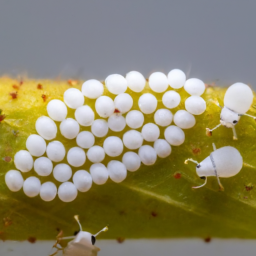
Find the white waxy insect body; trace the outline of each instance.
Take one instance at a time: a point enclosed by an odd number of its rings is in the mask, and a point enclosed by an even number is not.
[[[131,131],[127,131],[123,136],[123,142],[125,146],[126,147],[132,150],[137,149],[141,146],[143,142],[143,138],[141,133],[135,130],[129,130]]]
[[[214,151],[206,158],[203,161],[199,163],[196,161],[192,159],[188,159],[184,162],[186,163],[189,161],[193,162],[197,164],[196,169],[197,175],[202,178],[206,179],[206,182],[202,185],[198,187],[194,187],[197,188],[201,187],[205,185],[207,181],[207,177],[211,176],[215,176],[217,179],[221,190],[225,190],[220,182],[219,177],[226,178],[234,176],[239,173],[242,168],[243,164],[243,159],[239,151],[235,148],[230,146],[226,146],[218,149],[217,150],[214,144],[213,145]]]
[[[64,101],[69,108],[76,109],[84,104],[84,96],[81,91],[75,88],[70,88],[64,92]]]
[[[157,106],[157,101],[156,97],[152,94],[148,93],[146,93],[139,97],[139,102],[138,102],[140,110],[145,114],[150,114],[154,112],[156,110]]]
[[[35,134],[33,134],[29,136],[26,141],[26,147],[32,156],[36,156],[37,157],[41,156],[45,153],[46,149],[46,143],[44,139],[40,136]]]
[[[20,172],[16,170],[11,170],[7,172],[5,176],[5,182],[7,186],[12,192],[16,192],[20,190],[23,186],[24,180]]]
[[[82,92],[84,96],[91,99],[95,99],[99,97],[103,94],[104,90],[103,84],[99,81],[94,79],[90,79],[90,80],[85,81],[82,86]]]
[[[125,166],[126,166],[127,170],[132,172],[137,171],[140,167],[141,165],[141,161],[139,155],[134,152],[129,151],[131,152],[126,152],[123,156],[122,161]]]
[[[46,116],[42,116],[38,118],[35,125],[37,133],[46,140],[51,140],[55,138],[57,133],[57,127],[54,121],[48,117]]]
[[[99,116],[104,118],[108,117],[114,113],[115,107],[114,102],[110,97],[106,96],[101,96],[96,100],[95,105],[96,112],[97,112]]]
[[[23,190],[26,196],[27,195],[29,197],[34,197],[38,195],[40,193],[41,183],[39,179],[36,177],[32,176],[28,178],[24,181],[23,186]]]
[[[119,161],[113,160],[108,163],[107,167],[109,174],[110,179],[115,182],[118,183],[122,182],[126,177],[127,175],[127,170],[125,165],[121,162]]]
[[[98,185],[102,185],[105,184],[108,179],[109,175],[107,168],[101,163],[97,163],[92,165],[91,165],[90,169],[90,173],[92,177],[93,182]]]
[[[87,152],[87,158],[93,163],[99,163],[103,161],[105,157],[105,152],[103,148],[99,146],[95,145],[96,146],[92,146]]]
[[[40,190],[40,196],[42,200],[47,202],[51,201],[56,197],[57,193],[57,188],[55,184],[51,182],[46,182],[42,184]]]
[[[39,157],[41,158],[37,158],[34,163],[34,169],[38,175],[42,176],[46,176],[50,175],[53,169],[53,165],[52,161],[49,158],[45,157]]]
[[[55,121],[62,121],[66,118],[67,114],[67,108],[65,104],[61,100],[53,99],[55,100],[51,100],[47,105],[47,112],[51,119],[53,119]]]
[[[146,80],[142,74],[136,71],[132,71],[126,74],[126,79],[128,83],[128,87],[133,91],[135,92],[139,92],[143,91],[144,88],[146,83]]]
[[[164,105],[166,107],[170,109],[177,107],[180,103],[181,99],[180,94],[175,91],[172,90],[170,91],[165,92],[162,98],[162,102]]]
[[[194,116],[188,112],[184,110],[179,110],[174,114],[174,118],[173,119],[175,124],[179,127],[183,129],[189,129],[193,127],[195,125],[196,121]]]
[[[115,108],[116,109],[121,113],[125,113],[129,111],[132,108],[133,104],[133,100],[131,96],[129,94],[125,93],[120,93],[122,94],[117,95],[114,100]]]
[[[79,147],[74,147],[70,149],[67,154],[67,160],[70,165],[75,167],[79,167],[83,165],[85,163],[86,159],[86,155],[84,151],[84,150]]]
[[[85,126],[91,126],[95,118],[95,115],[93,110],[88,105],[84,105],[77,108],[75,112],[75,118],[80,125]]]
[[[204,82],[199,79],[195,78],[191,78],[187,80],[184,85],[184,89],[191,95],[195,95],[199,96],[203,94],[205,90],[205,86]]]
[[[113,74],[111,75],[110,75],[106,78],[105,83],[106,86],[109,91],[110,92],[117,95],[118,94],[124,93],[126,91],[128,83],[126,79],[121,75],[117,74]]]
[[[171,87],[175,89],[178,89],[183,87],[185,83],[186,79],[186,75],[185,74],[182,70],[178,69],[175,69],[171,70],[168,74],[168,82]]]
[[[70,166],[66,164],[62,163],[63,164],[59,164],[54,167],[53,171],[53,175],[56,180],[60,182],[65,182],[69,180],[71,178],[72,174],[72,170]]]
[[[57,141],[53,141],[48,144],[46,149],[46,153],[49,159],[53,161],[54,162],[59,162],[63,160],[65,156],[66,152],[64,145],[61,142]]]
[[[72,182],[65,182],[61,184],[58,189],[58,196],[61,201],[66,202],[70,202],[74,200],[77,196],[78,192],[77,193],[77,188],[75,186]]]
[[[143,125],[144,121],[144,116],[140,111],[136,110],[131,110],[133,111],[128,112],[126,116],[126,122],[129,127],[133,129],[135,129],[139,128]]]
[[[193,95],[195,96],[190,96],[190,97],[186,99],[185,103],[185,107],[188,112],[194,115],[201,115],[206,109],[206,103],[204,99],[199,96]]]
[[[17,152],[14,157],[14,163],[17,169],[23,172],[27,172],[31,170],[33,167],[33,158],[29,152],[25,150],[21,150]]]
[[[161,93],[167,90],[168,86],[168,81],[167,77],[164,73],[160,72],[153,72],[149,77],[149,82],[148,80],[149,86],[154,92]]]
[[[82,192],[86,192],[91,188],[92,184],[92,179],[91,174],[84,170],[78,170],[78,172],[77,170],[73,176],[73,182],[76,187],[78,191]]]
[[[63,120],[60,125],[60,131],[63,136],[68,139],[75,139],[78,134],[80,130],[80,127],[77,121],[72,118],[68,118],[64,120]]]
[[[145,165],[149,166],[155,164],[155,163],[157,159],[157,154],[153,147],[152,147],[148,145],[144,145],[139,148],[138,154],[140,158],[142,163]]]

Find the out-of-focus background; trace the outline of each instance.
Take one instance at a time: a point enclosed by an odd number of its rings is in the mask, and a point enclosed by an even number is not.
[[[256,18],[256,1],[242,1],[172,0],[138,0],[120,1],[116,0],[72,1],[64,0],[44,1],[25,0],[21,1],[1,1],[0,2],[0,75],[21,76],[35,78],[42,78],[103,79],[111,73],[125,74],[132,70],[141,71],[146,78],[154,71],[162,71],[167,73],[174,68],[180,68],[190,77],[197,77],[207,82],[224,85],[240,81],[250,84],[256,88],[256,74],[255,70],[256,56],[256,34],[255,30]],[[158,241],[126,241],[122,244],[112,241],[99,241],[102,250],[100,254],[105,256],[126,255],[162,255],[184,255],[188,252],[190,256],[207,255],[238,255],[255,252],[256,246],[252,241],[223,240],[213,240],[209,245],[200,240]],[[46,255],[51,243],[38,243],[34,244],[14,242],[0,243],[0,254],[4,256]]]

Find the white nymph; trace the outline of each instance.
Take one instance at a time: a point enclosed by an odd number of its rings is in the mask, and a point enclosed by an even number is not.
[[[253,93],[251,89],[248,85],[241,83],[235,83],[230,86],[227,90],[224,97],[224,107],[220,106],[218,102],[214,102],[221,108],[222,108],[220,116],[220,124],[215,127],[212,129],[206,128],[206,132],[207,136],[211,136],[212,135],[212,131],[216,129],[221,125],[222,125],[228,128],[232,128],[233,132],[233,139],[237,141],[237,135],[235,130],[235,126],[243,115],[251,117],[255,119],[256,119],[256,117],[246,114],[246,113],[249,109],[253,101]]]
[[[206,158],[202,162],[198,163],[198,162],[192,159],[188,159],[185,161],[185,165],[190,161],[197,164],[196,169],[197,174],[201,179],[205,179],[205,183],[203,185],[196,187],[192,188],[199,188],[204,186],[207,182],[207,177],[212,176],[216,176],[219,186],[220,190],[225,190],[221,183],[219,177],[227,178],[234,176],[239,173],[242,168],[243,164],[243,159],[239,151],[235,148],[230,146],[226,146],[218,149],[217,150],[213,142],[213,152]]]
[[[88,232],[82,230],[82,227],[79,221],[79,219],[78,215],[74,216],[74,217],[77,222],[79,226],[80,230],[75,236],[63,237],[61,236],[62,232],[57,236],[57,240],[55,244],[53,246],[56,250],[55,252],[49,255],[49,256],[53,256],[57,255],[59,251],[63,251],[63,256],[74,256],[72,255],[81,256],[97,256],[98,252],[100,249],[94,245],[96,241],[96,237],[102,232],[106,232],[109,228],[107,226],[94,235]],[[63,249],[60,244],[61,240],[71,240],[67,245],[67,247]]]

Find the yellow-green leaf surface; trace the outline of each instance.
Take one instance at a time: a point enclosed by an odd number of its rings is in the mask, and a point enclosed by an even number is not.
[[[85,230],[95,233],[105,225],[109,224],[109,231],[100,237],[109,238],[168,238],[191,237],[256,238],[256,191],[253,187],[256,180],[256,122],[251,118],[243,116],[237,125],[238,142],[232,139],[232,130],[222,127],[213,132],[213,136],[208,138],[205,134],[205,127],[211,128],[219,123],[220,108],[211,101],[217,99],[222,104],[226,88],[208,87],[203,95],[207,103],[207,111],[202,115],[196,117],[197,123],[193,128],[185,131],[186,139],[184,144],[178,147],[173,146],[171,156],[165,159],[158,159],[154,166],[142,166],[137,172],[130,173],[124,182],[117,184],[110,180],[104,185],[94,185],[87,193],[79,193],[75,201],[68,203],[61,202],[57,197],[51,202],[43,202],[39,196],[32,198],[26,197],[22,190],[18,192],[10,192],[4,181],[5,173],[11,169],[15,169],[13,158],[17,151],[25,148],[26,139],[31,134],[36,133],[35,126],[36,119],[42,115],[47,115],[46,106],[51,99],[63,99],[63,92],[72,86],[80,89],[82,82],[72,83],[65,81],[39,80],[26,80],[20,85],[19,81],[4,77],[0,78],[0,98],[1,120],[5,114],[4,120],[0,122],[0,235],[2,239],[23,240],[32,237],[39,239],[54,239],[59,230],[63,230],[65,235],[71,235],[79,229],[73,217],[77,213]],[[221,179],[226,191],[219,192],[216,178],[210,178],[206,187],[194,191],[191,186],[200,185],[203,181],[196,176],[195,167],[192,163],[185,165],[183,160],[192,157],[200,162],[211,153],[213,141],[218,148],[229,145],[236,147],[242,155],[245,165],[239,174],[231,178]],[[172,110],[173,114],[179,109],[184,109],[184,101],[189,96],[183,89],[178,90],[182,97],[182,102],[178,108]],[[65,144],[66,150],[75,145],[75,141],[65,139],[60,135],[56,138]],[[138,99],[141,94],[128,91],[134,99],[133,109],[138,109]],[[159,108],[163,107],[161,100],[163,94],[157,94]],[[94,100],[86,99],[86,103],[94,109]],[[33,171],[23,174],[24,178],[37,174]],[[124,131],[119,133],[109,132],[108,135],[115,135],[122,137]],[[51,177],[40,177],[42,182],[55,179]],[[153,115],[147,115],[145,122],[153,121]],[[255,115],[256,110],[252,106],[248,113]],[[84,169],[89,170],[90,163],[87,159]],[[69,109],[68,116],[73,118],[75,113]],[[104,139],[97,139],[96,144],[102,145]],[[16,99],[9,94],[17,91]],[[38,89],[38,84],[42,84],[42,89]],[[42,94],[46,95],[46,100],[42,99]],[[106,157],[104,164],[111,159]],[[161,128],[161,137],[163,138],[163,128]],[[82,127],[82,131],[90,128]],[[144,92],[149,91],[147,86]],[[106,89],[104,94],[109,94]],[[73,172],[78,169],[73,167]]]

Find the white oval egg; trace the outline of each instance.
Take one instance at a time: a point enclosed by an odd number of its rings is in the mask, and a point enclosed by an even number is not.
[[[29,152],[25,150],[21,150],[17,152],[14,157],[14,163],[17,169],[23,172],[27,172],[31,170],[33,167],[33,158]]]
[[[189,129],[193,127],[196,123],[195,117],[191,114],[188,112],[184,110],[179,110],[174,114],[174,118],[173,119],[175,124],[179,127],[183,129]]]
[[[184,85],[184,89],[191,95],[195,95],[199,96],[203,94],[205,90],[205,85],[203,81],[199,79],[195,78],[191,78],[187,80]]]
[[[128,87],[133,91],[135,92],[139,92],[143,91],[144,88],[146,83],[146,80],[142,74],[136,71],[132,71],[126,74],[126,79],[128,83]]]
[[[181,99],[180,94],[175,91],[168,91],[165,93],[164,94],[162,98],[162,102],[164,105],[166,107],[170,109],[177,107],[180,103]]]
[[[54,121],[48,117],[46,116],[42,116],[38,118],[35,125],[37,133],[46,140],[51,140],[55,138],[57,134],[57,127]]]
[[[112,114],[108,119],[108,127],[113,131],[118,132],[122,131],[125,127],[126,125],[126,121],[124,117],[120,114]]]
[[[123,143],[121,139],[115,136],[110,136],[106,138],[103,144],[103,147],[107,155],[112,157],[116,157],[122,154],[123,150]]]
[[[46,143],[44,139],[40,136],[35,134],[33,134],[29,136],[26,141],[26,147],[32,156],[36,156],[37,157],[41,156],[45,153],[46,149]]]
[[[105,152],[103,148],[99,146],[95,145],[97,146],[92,146],[87,152],[87,158],[93,163],[98,163],[103,161],[105,157]]]
[[[66,152],[64,145],[61,142],[57,141],[53,141],[49,143],[46,149],[46,153],[48,157],[48,158],[54,162],[59,162],[63,160],[65,156]]]
[[[82,94],[88,98],[93,99],[95,99],[99,97],[103,94],[104,90],[104,88],[103,84],[99,81],[94,79],[90,79],[90,80],[85,81],[82,86]]]
[[[161,93],[167,90],[168,86],[168,81],[167,77],[164,73],[160,72],[154,72],[149,76],[149,80],[148,82],[150,89],[157,93]]]
[[[127,112],[132,108],[133,104],[133,100],[131,96],[129,94],[125,93],[120,93],[122,94],[117,95],[114,100],[115,108],[116,109],[122,113],[122,114]]]
[[[67,160],[70,165],[74,167],[78,167],[82,166],[85,162],[86,160],[86,156],[84,150],[79,147],[74,147],[70,149],[67,154]]]
[[[67,115],[67,108],[65,104],[61,100],[55,99],[53,100],[51,100],[47,105],[47,112],[51,119],[53,119],[55,121],[61,121],[65,119]]]
[[[127,170],[132,172],[136,171],[140,168],[141,164],[141,161],[139,155],[134,152],[128,151],[130,152],[127,152],[123,155],[122,160],[123,164],[125,165]]]
[[[73,176],[73,182],[76,187],[78,191],[82,192],[86,192],[91,188],[92,184],[92,179],[91,174],[84,170],[78,170],[78,172],[77,170]]]
[[[142,146],[143,141],[143,137],[141,133],[135,130],[128,130],[123,136],[123,143],[127,148],[132,150],[137,149]]]
[[[148,166],[152,165],[156,162],[157,158],[157,156],[156,152],[153,147],[152,147],[148,145],[144,145],[140,147],[138,152],[139,158],[140,156],[141,161],[143,164]]]
[[[58,164],[54,167],[53,171],[53,175],[56,180],[60,182],[64,182],[69,180],[71,178],[72,174],[72,170],[70,166],[64,163],[60,163],[62,164]]]
[[[154,112],[156,110],[157,106],[157,100],[155,96],[149,93],[146,93],[141,96],[140,97],[138,102],[140,110],[145,114],[150,114]]]
[[[115,182],[118,183],[122,182],[126,177],[127,175],[127,170],[125,166],[122,162],[114,160],[113,160],[108,163],[107,167],[109,174],[110,179]]]
[[[37,177],[32,176],[28,178],[24,181],[23,186],[23,190],[26,196],[27,195],[29,197],[34,197],[38,195],[40,191],[41,186],[41,182],[40,181]]]
[[[126,79],[121,75],[117,74],[111,74],[113,75],[109,75],[105,80],[105,84],[107,88],[109,91],[110,92],[116,95],[119,94],[123,93],[125,92],[127,88],[127,84],[128,84]]]
[[[172,126],[167,127],[164,132],[164,136],[166,140],[170,145],[175,146],[179,146],[184,143],[185,139],[185,135],[183,131],[183,130],[178,127],[174,125],[170,125]]]
[[[57,193],[57,188],[55,184],[51,182],[46,182],[42,184],[40,190],[40,196],[42,200],[47,202],[51,201],[56,197]]]
[[[108,131],[108,123],[103,119],[96,119],[91,126],[91,132],[97,137],[105,137],[107,135]]]
[[[79,147],[83,148],[88,149],[93,146],[95,142],[95,138],[93,134],[91,132],[87,131],[83,131],[81,132],[80,132],[76,138],[76,142]]]
[[[170,125],[172,121],[173,116],[171,111],[167,109],[159,109],[155,112],[154,116],[154,120],[157,125],[164,127]]]
[[[158,157],[163,158],[164,158],[168,157],[171,153],[171,148],[170,144],[165,140],[163,139],[159,139],[154,142],[154,148],[158,156]]]
[[[80,125],[85,126],[91,126],[95,118],[95,115],[93,110],[88,105],[84,105],[77,108],[75,112],[75,118]]]
[[[74,184],[71,182],[65,182],[61,184],[58,189],[58,196],[61,201],[65,202],[69,202],[74,201],[77,196],[78,193],[76,188]]]
[[[96,164],[91,165],[90,169],[90,173],[92,177],[93,182],[98,185],[102,185],[105,184],[108,179],[109,175],[109,173],[107,169],[104,165],[100,163],[96,163]]]
[[[237,113],[241,114],[245,114],[249,109],[253,101],[253,93],[250,87],[247,85],[243,83],[235,83],[230,86],[227,90],[224,97],[224,105]]]
[[[34,169],[37,174],[41,176],[46,176],[50,175],[53,169],[53,164],[51,160],[49,158],[45,157],[39,157],[41,158],[37,158],[34,163]]]
[[[64,92],[64,101],[69,108],[76,109],[84,104],[84,96],[81,91],[75,88],[70,88]]]
[[[63,136],[68,139],[75,139],[78,134],[80,130],[80,127],[77,121],[72,118],[68,118],[64,120],[63,120],[60,125],[60,131]]]
[[[160,134],[160,130],[158,126],[152,123],[148,123],[144,125],[141,131],[142,136],[144,139],[145,140],[149,142],[153,142],[157,140],[159,138]]]
[[[133,129],[135,129],[139,128],[143,125],[144,121],[144,116],[141,111],[135,110],[131,110],[133,111],[128,112],[126,116],[126,122],[129,127]]]
[[[113,114],[115,109],[114,101],[109,97],[107,96],[101,96],[96,100],[95,105],[95,107],[96,111],[100,117],[106,118]]]
[[[201,115],[206,109],[206,103],[204,99],[199,96],[193,95],[195,96],[190,96],[190,97],[186,99],[185,103],[185,107],[188,112],[194,115]]]
[[[24,180],[20,172],[16,170],[9,170],[5,175],[5,182],[10,191],[15,192],[19,191],[23,186]]]
[[[168,82],[171,87],[175,89],[178,89],[183,87],[185,83],[186,79],[186,75],[185,74],[182,70],[178,69],[175,69],[171,70],[168,74]]]

